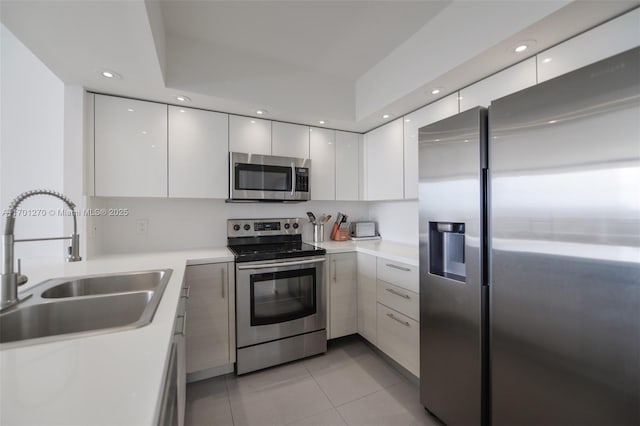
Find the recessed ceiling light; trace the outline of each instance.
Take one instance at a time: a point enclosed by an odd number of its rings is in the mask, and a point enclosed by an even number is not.
[[[97,72],[102,76],[102,77],[112,79],[121,79],[122,77],[121,75],[114,71],[109,69],[102,69]]]
[[[519,53],[524,52],[526,49],[527,51],[528,45],[526,44],[522,44],[515,47],[514,52]]]
[[[327,123],[323,120],[320,120],[319,123],[320,124],[324,124]]]
[[[406,118],[405,121],[405,122],[409,122],[412,120],[410,118]]]
[[[386,119],[390,117],[390,114],[385,114],[381,116],[383,117],[381,118]]]
[[[177,95],[175,99],[180,102],[189,102],[192,100],[188,97],[183,95],[179,95],[178,97]]]
[[[552,58],[551,57],[546,57],[548,58],[544,58],[542,61],[543,64],[546,64],[552,61]]]
[[[440,93],[441,92],[441,88],[434,88],[431,92],[432,95],[436,95]]]
[[[130,108],[128,108],[127,111],[130,112],[134,112],[134,109]]]
[[[557,120],[550,120],[546,123],[551,124],[553,124],[557,123]]]
[[[267,113],[269,111],[262,109],[258,109],[257,111],[256,109],[256,114],[261,115],[263,115]]]

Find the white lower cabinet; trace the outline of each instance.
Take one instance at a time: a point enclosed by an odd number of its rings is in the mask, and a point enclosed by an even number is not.
[[[215,369],[235,362],[235,290],[233,285],[234,281],[234,267],[232,263],[207,264],[187,266],[185,274],[185,287],[188,294],[186,328],[186,356],[187,372],[190,376],[188,380],[195,380],[219,374]]]
[[[377,337],[377,319],[376,306],[377,302],[376,293],[376,257],[374,256],[362,253],[357,253],[357,323],[358,333],[372,343],[376,345]]]
[[[329,267],[328,287],[329,291],[329,317],[328,338],[335,338],[356,333],[357,331],[357,302],[356,271],[356,253],[340,253],[328,255]]]
[[[411,318],[378,302],[377,307],[377,347],[416,376],[419,377],[419,365],[420,361],[419,350],[419,340],[420,336],[419,327],[419,323]]]

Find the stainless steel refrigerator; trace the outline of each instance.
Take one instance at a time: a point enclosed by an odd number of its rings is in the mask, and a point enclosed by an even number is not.
[[[477,143],[478,160],[474,171],[459,164],[472,160],[457,134],[472,134],[460,115],[447,120],[450,129],[437,135],[445,121],[420,129],[421,397],[424,406],[448,424],[541,425],[640,425],[640,47],[492,102],[489,111],[488,160],[485,164],[481,142]],[[445,144],[447,133],[456,141]]]

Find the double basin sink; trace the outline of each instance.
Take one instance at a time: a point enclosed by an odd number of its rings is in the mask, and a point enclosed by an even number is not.
[[[118,274],[108,274],[55,279],[45,281],[32,288],[28,299],[0,314],[0,343],[7,346],[19,346],[46,342],[87,335],[93,335],[137,328],[149,324],[153,318],[172,272],[170,269]]]

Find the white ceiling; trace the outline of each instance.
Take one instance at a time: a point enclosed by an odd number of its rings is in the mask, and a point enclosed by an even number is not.
[[[447,87],[442,96],[523,59],[508,49],[519,40],[537,40],[531,55],[638,5],[640,1],[572,1],[562,0],[482,1],[213,1],[169,0],[20,1],[0,0],[0,18],[7,27],[66,84],[79,85],[95,91],[173,103],[177,94],[190,96],[192,106],[254,116],[256,108],[268,109],[268,118],[314,125],[323,118],[329,127],[363,132],[382,123],[381,112],[392,112],[395,117],[435,100],[426,89],[434,86]],[[119,80],[103,79],[97,70],[110,67],[124,77]]]

